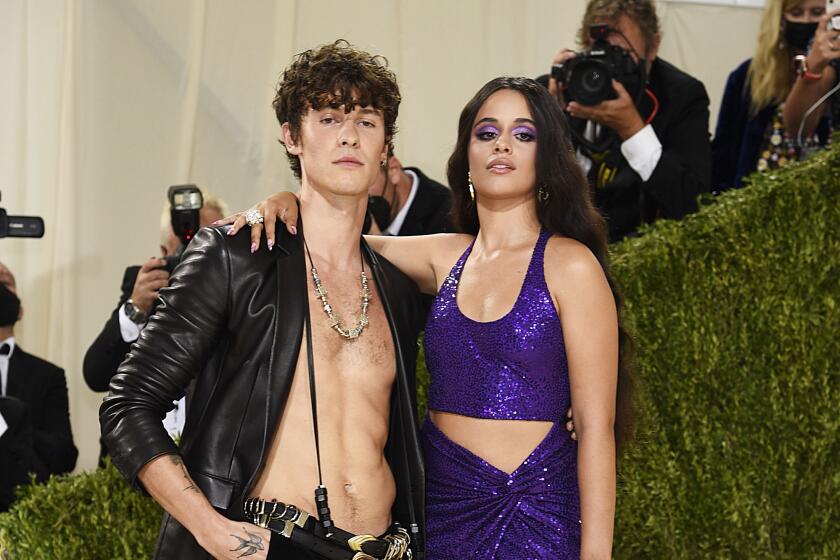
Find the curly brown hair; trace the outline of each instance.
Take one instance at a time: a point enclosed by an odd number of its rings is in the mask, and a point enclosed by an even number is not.
[[[279,123],[288,123],[292,137],[297,142],[299,138],[302,117],[311,109],[318,110],[328,106],[337,108],[343,106],[346,113],[350,112],[358,105],[362,107],[373,107],[382,111],[385,125],[385,140],[389,153],[393,153],[393,138],[396,133],[396,122],[401,98],[395,75],[388,67],[387,59],[357,49],[345,40],[341,39],[329,44],[305,51],[297,55],[291,65],[284,71],[276,88],[276,94],[272,104]],[[301,178],[300,158],[287,152],[290,166],[296,177]]]
[[[647,51],[654,43],[656,35],[660,33],[660,27],[655,5],[653,0],[590,0],[587,5],[581,26],[578,32],[577,38],[580,48],[590,48],[592,41],[589,34],[589,26],[600,23],[615,23],[622,15],[626,15],[638,25],[645,39]],[[648,53],[638,53],[643,56]]]

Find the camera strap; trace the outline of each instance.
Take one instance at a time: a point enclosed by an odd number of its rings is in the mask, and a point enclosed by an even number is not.
[[[307,362],[309,380],[310,400],[313,424],[314,440],[318,473],[318,486],[315,490],[315,496],[316,512],[319,520],[327,532],[327,537],[331,536],[331,530],[334,525],[332,521],[328,500],[327,488],[323,484],[319,439],[319,430],[317,414],[317,405],[315,384],[313,342],[309,304],[309,291],[307,287],[305,305],[305,323]],[[301,235],[311,265],[311,257],[301,227]]]

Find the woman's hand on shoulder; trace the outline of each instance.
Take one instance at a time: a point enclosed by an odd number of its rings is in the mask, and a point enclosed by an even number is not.
[[[278,220],[283,223],[290,234],[297,235],[298,203],[297,197],[293,192],[283,191],[272,195],[248,210],[235,213],[212,224],[216,226],[232,224],[227,235],[235,235],[249,223],[249,213],[261,217],[261,222],[250,223],[251,245],[251,254],[259,249],[263,230],[265,230],[267,248],[272,251],[276,241],[276,226]]]

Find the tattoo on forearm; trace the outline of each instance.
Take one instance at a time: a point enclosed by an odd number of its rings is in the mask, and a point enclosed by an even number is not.
[[[241,537],[237,535],[229,534],[240,542],[237,548],[230,549],[231,552],[237,552],[241,550],[243,551],[238,557],[250,556],[260,551],[264,550],[264,546],[262,537],[252,533],[243,527],[243,531],[247,535],[247,539]]]
[[[188,473],[181,457],[177,454],[173,454],[169,456],[171,460],[174,465],[180,466],[182,472],[185,480],[187,484],[182,490],[182,492],[190,490],[200,494],[200,492],[193,481]]]

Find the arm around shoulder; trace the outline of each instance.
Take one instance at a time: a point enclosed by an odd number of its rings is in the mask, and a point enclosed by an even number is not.
[[[416,283],[423,294],[435,294],[442,278],[448,271],[447,266],[451,267],[454,261],[449,262],[453,250],[463,251],[473,238],[464,234],[441,233],[441,234],[410,236],[384,236],[366,235],[365,239],[373,249],[391,262]]]

